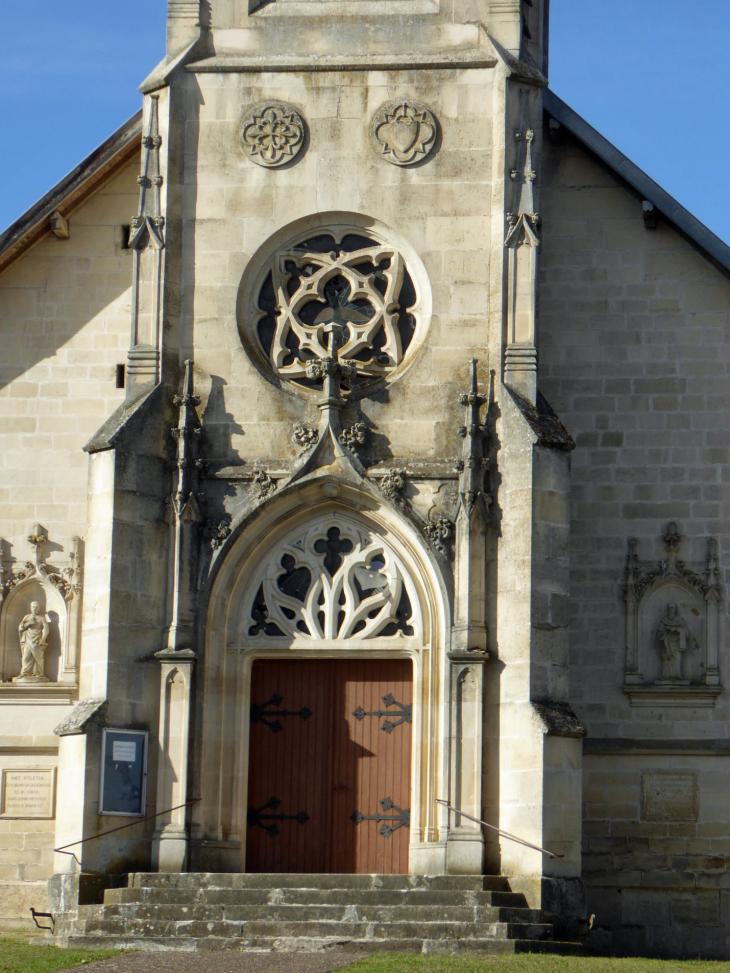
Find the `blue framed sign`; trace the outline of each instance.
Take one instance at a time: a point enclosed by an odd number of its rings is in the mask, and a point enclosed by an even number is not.
[[[105,728],[103,732],[100,807],[100,814],[143,816],[145,812],[147,765],[148,733],[144,731],[113,729]]]

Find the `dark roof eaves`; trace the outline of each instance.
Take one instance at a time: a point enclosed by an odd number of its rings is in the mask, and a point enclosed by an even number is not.
[[[646,199],[653,204],[660,212],[725,270],[730,271],[730,247],[726,244],[676,200],[571,108],[550,89],[545,89],[543,93],[545,110]]]
[[[17,244],[25,234],[57,209],[69,195],[120,152],[124,150],[132,141],[141,135],[142,111],[140,110],[64,177],[54,187],[4,231],[0,235],[0,258],[9,249]]]

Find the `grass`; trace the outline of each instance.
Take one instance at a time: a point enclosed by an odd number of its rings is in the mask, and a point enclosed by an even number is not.
[[[0,939],[0,973],[48,973],[120,955],[122,950],[61,949],[52,945],[45,945],[30,941],[27,936],[17,935],[6,935]]]
[[[696,960],[665,961],[636,958],[581,958],[544,955],[514,955],[487,957],[471,956],[453,956],[386,953],[373,956],[343,969],[342,973],[730,973],[730,962],[719,962]],[[52,946],[29,942],[27,937],[10,935],[0,938],[0,973],[51,973],[120,955],[125,951],[115,950],[63,949]],[[296,969],[296,957],[292,955],[292,968]]]
[[[514,955],[487,957],[471,956],[451,956],[403,954],[379,954],[346,968],[347,973],[686,973],[730,973],[730,963],[698,960],[657,960],[634,958],[565,957],[549,955]]]

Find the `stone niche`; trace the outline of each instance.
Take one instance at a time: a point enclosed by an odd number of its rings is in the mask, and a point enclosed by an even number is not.
[[[70,567],[60,573],[47,564],[44,553],[49,537],[41,525],[35,525],[28,539],[35,549],[35,559],[18,570],[2,572],[2,602],[0,606],[0,695],[38,693],[49,695],[59,690],[72,691],[77,683],[76,670],[80,615],[81,586],[80,575],[80,541],[75,538]]]
[[[664,539],[667,557],[657,564],[638,560],[636,539],[629,539],[626,572],[627,641],[624,689],[633,706],[656,706],[713,707],[721,692],[718,658],[718,612],[721,594],[716,543],[710,538],[707,543],[707,554],[704,565],[691,567],[679,558],[680,536],[674,523],[669,523]]]

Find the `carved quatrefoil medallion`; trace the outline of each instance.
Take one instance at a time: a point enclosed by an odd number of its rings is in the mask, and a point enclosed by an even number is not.
[[[303,118],[292,105],[280,102],[265,102],[252,107],[244,117],[242,129],[242,145],[247,156],[255,163],[263,167],[272,168],[282,166],[296,158],[304,147],[306,126]]]
[[[394,101],[385,104],[377,111],[372,121],[371,132],[376,149],[379,155],[387,161],[400,167],[416,164],[429,156],[435,146],[438,124],[432,112],[422,104],[410,101]]]

